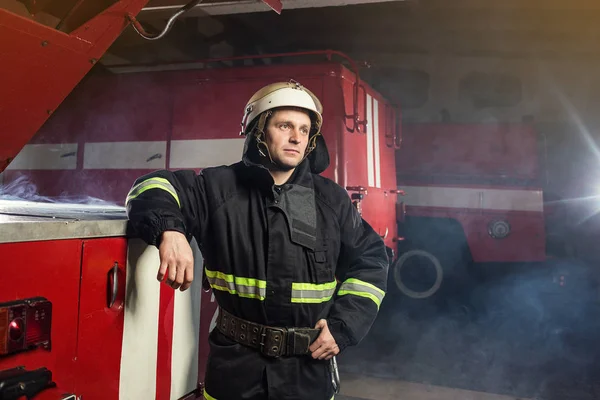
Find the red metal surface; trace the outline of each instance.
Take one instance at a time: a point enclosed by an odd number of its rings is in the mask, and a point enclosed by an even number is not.
[[[315,50],[313,51],[308,51],[288,53],[280,53],[253,55],[236,56],[196,60],[193,63],[202,63],[206,64],[257,59],[299,57],[317,55],[325,55],[331,61],[334,55],[342,58],[349,63],[351,70],[354,74],[353,80],[353,98],[351,112],[346,113],[345,118],[352,120],[353,124],[351,128],[346,126],[351,133],[364,131],[367,122],[363,112],[362,119],[358,109],[364,110],[364,106],[359,109],[359,92],[364,86],[360,79],[360,73],[358,65],[356,61],[344,53],[336,50]],[[170,65],[184,64],[188,64],[189,62],[173,63]],[[123,67],[131,67],[128,64]],[[118,68],[121,66],[115,66],[112,68]],[[147,66],[146,64],[139,67]]]
[[[159,321],[158,344],[157,355],[158,361],[157,365],[156,398],[162,400],[170,399],[171,379],[172,351],[173,330],[174,322],[174,303],[175,293],[173,289],[167,285],[163,284],[160,289]]]
[[[279,14],[281,14],[283,7],[281,0],[261,0],[268,5],[275,11]]]
[[[110,400],[119,400],[119,391],[121,348],[124,319],[124,309],[127,251],[127,240],[123,238],[90,239],[83,242],[83,250],[77,358],[76,366],[77,370],[77,378],[76,393],[85,399]],[[108,309],[107,288],[111,283],[109,277],[116,261],[118,265],[118,290],[115,303],[112,307]]]
[[[397,226],[396,209],[397,195],[389,192],[396,189],[396,178],[395,149],[392,143],[388,146],[385,139],[390,127],[395,125],[392,116],[386,114],[386,108],[390,108],[388,102],[370,87],[363,82],[361,94],[357,103],[358,108],[365,111],[366,118],[366,94],[378,102],[378,120],[375,122],[375,106],[373,102],[372,121],[367,121],[374,136],[378,131],[379,139],[379,163],[373,153],[371,168],[375,171],[377,166],[380,172],[380,187],[369,186],[368,173],[367,136],[364,131],[360,134],[353,134],[350,129],[346,128],[341,140],[341,146],[337,150],[337,154],[344,154],[338,166],[341,177],[336,181],[344,187],[354,186],[367,188],[367,192],[361,202],[362,215],[381,236],[388,247],[395,249],[396,245],[393,240],[397,233]],[[352,107],[353,75],[341,73],[343,77],[342,84],[344,106],[347,112]],[[335,90],[332,86],[327,90]],[[339,86],[339,82],[332,83]]]
[[[538,212],[510,211],[487,211],[483,213],[474,210],[470,212],[464,210],[458,211],[445,208],[421,207],[407,207],[407,214],[411,216],[433,217],[443,219],[449,218],[457,220],[462,227],[474,262],[536,262],[546,260],[545,245],[544,218],[543,214]],[[511,233],[508,237],[501,239],[493,239],[488,232],[488,226],[489,222],[498,219],[505,219],[511,224]]]
[[[482,124],[424,124],[404,125],[402,149],[396,153],[396,163],[398,170],[398,185],[407,187],[408,192],[411,186],[506,190],[521,189],[540,191],[537,141],[535,131],[527,125]],[[406,215],[416,217],[430,217],[455,219],[462,225],[474,262],[514,262],[543,261],[545,257],[545,224],[543,212],[503,211],[490,209],[436,208],[413,204],[406,207]],[[505,219],[511,224],[511,234],[506,238],[498,240],[491,237],[488,232],[488,224],[495,219]],[[516,208],[524,204],[511,204]]]
[[[77,342],[80,270],[82,251],[81,240],[62,240],[56,241],[0,244],[3,265],[7,266],[3,272],[3,277],[0,281],[0,302],[4,302],[40,296],[47,298],[53,304],[51,351],[40,349],[0,358],[0,370],[12,368],[23,365],[29,370],[45,367],[52,371],[54,379],[61,391],[74,392],[77,376]]]
[[[67,34],[4,10],[0,8],[0,86],[4,92],[0,110],[0,173],[4,170],[9,163],[45,122],[120,34],[127,24],[126,13],[137,14],[148,0],[121,0],[71,33]]]
[[[74,125],[70,128],[75,130],[76,137],[85,142],[142,141],[166,141],[171,128],[172,104],[172,96],[167,85],[160,74],[136,74],[134,78],[126,74],[104,79],[90,79],[80,91],[74,115],[70,116]],[[55,135],[57,126],[46,129],[42,128],[42,138],[49,135]],[[128,132],[125,137],[122,132]]]
[[[490,124],[422,124],[414,125],[408,124],[403,127],[403,144],[396,156],[399,184],[429,183],[436,184],[487,184],[491,182],[505,186],[538,186],[539,166],[536,133],[530,126],[524,125]]]
[[[359,186],[368,187],[368,181],[366,143],[366,135],[352,135],[348,134],[342,136],[343,146],[343,152],[345,160],[343,164],[344,171],[341,179],[345,186]],[[342,80],[343,100],[346,113],[351,112],[353,105],[349,100],[353,95],[354,82],[349,80]],[[363,96],[360,96],[357,105],[360,109],[365,110],[365,100]],[[347,130],[350,134],[350,130]]]

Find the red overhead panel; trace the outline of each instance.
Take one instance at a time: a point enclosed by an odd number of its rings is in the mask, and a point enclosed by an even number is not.
[[[0,173],[35,134],[67,96],[102,56],[129,23],[128,14],[136,15],[149,0],[121,0],[84,22],[72,32],[66,33],[0,8],[0,86],[2,94],[0,101]],[[94,7],[99,3],[93,0],[81,0],[74,3],[73,11],[64,16],[62,21],[82,16],[87,6]],[[49,2],[39,2],[44,6]]]
[[[281,0],[264,0],[262,1],[271,7],[271,8],[279,14],[281,14],[283,8]]]

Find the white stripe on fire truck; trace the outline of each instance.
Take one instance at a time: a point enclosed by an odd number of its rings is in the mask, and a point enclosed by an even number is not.
[[[9,165],[7,170],[74,170],[77,166],[77,157],[78,143],[68,143],[66,144],[29,144],[24,147]]]
[[[192,246],[194,254],[194,279],[191,287],[184,292],[175,291],[174,306],[171,367],[171,385],[170,400],[178,400],[197,388],[198,379],[200,323],[203,264],[201,253],[193,239]]]
[[[171,142],[170,167],[175,169],[186,168],[203,168],[221,165],[227,165],[241,161],[245,139],[200,139],[198,140],[174,140]]]
[[[399,186],[398,189],[404,190],[406,195],[398,198],[409,206],[452,208],[501,210],[520,211],[543,212],[543,196],[541,190],[536,190],[465,188],[428,186]]]
[[[373,187],[375,183],[374,171],[373,164],[373,130],[372,107],[372,97],[367,94],[366,99],[366,107],[367,113],[366,117],[367,123],[367,161],[368,183],[368,187]]]
[[[133,142],[108,142],[86,143],[84,149],[84,169],[164,169],[166,165],[165,161],[167,141],[135,141]]]
[[[142,240],[133,238],[129,240],[127,269],[123,335],[120,373],[119,398],[124,400],[145,399],[155,399],[156,395],[159,319],[160,284],[156,279],[157,266],[159,262],[158,249],[153,246],[147,246]]]
[[[375,169],[375,185],[377,188],[381,188],[381,169],[380,158],[379,135],[379,124],[378,101],[375,99],[373,99],[373,116],[372,120],[374,132],[374,147]]]

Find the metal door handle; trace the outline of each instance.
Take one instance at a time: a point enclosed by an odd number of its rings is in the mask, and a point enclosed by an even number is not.
[[[109,297],[108,302],[108,308],[112,308],[112,307],[116,301],[118,290],[119,285],[118,272],[118,262],[115,262],[109,274],[112,274],[112,285],[110,285],[110,289],[111,288]]]
[[[386,226],[385,232],[382,236],[380,232],[379,235],[382,239],[386,239],[388,235],[389,231],[389,228]]]

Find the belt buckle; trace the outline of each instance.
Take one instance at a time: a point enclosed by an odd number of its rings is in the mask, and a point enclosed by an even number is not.
[[[284,347],[286,344],[285,340],[286,332],[284,329],[279,328],[275,328],[267,327],[269,328],[264,328],[261,334],[261,342],[260,344],[262,353],[267,356],[276,358],[280,357],[283,353]]]
[[[307,333],[300,330],[292,330],[290,329],[287,334],[288,336],[288,346],[291,350],[294,355],[305,355],[310,353],[311,337]]]

